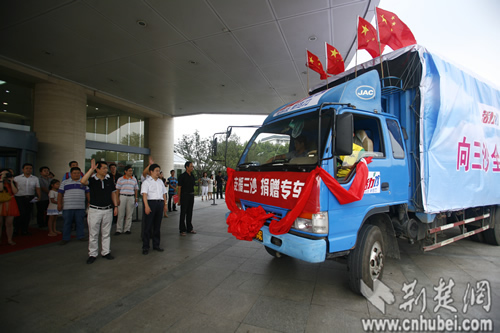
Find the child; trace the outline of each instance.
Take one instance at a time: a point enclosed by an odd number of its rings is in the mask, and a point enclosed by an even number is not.
[[[57,217],[62,213],[57,210],[57,204],[58,190],[60,186],[60,181],[54,179],[50,182],[49,189],[49,204],[47,210],[47,214],[49,217],[48,221],[48,225],[49,231],[48,236],[56,236],[62,233],[56,230],[56,225]]]

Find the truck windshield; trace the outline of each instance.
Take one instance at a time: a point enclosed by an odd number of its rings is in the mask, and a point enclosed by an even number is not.
[[[249,168],[255,166],[264,166],[262,165],[276,166],[285,164],[290,165],[313,165],[318,163],[318,136],[319,132],[318,114],[315,112],[299,116],[289,117],[285,119],[264,125],[256,132],[245,150],[240,162],[239,167]],[[321,141],[321,147],[325,146],[326,138],[329,133],[330,116],[322,116]]]

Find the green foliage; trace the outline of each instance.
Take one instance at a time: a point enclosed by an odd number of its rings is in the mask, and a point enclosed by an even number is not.
[[[190,135],[183,135],[177,144],[174,145],[175,149],[177,153],[183,156],[187,161],[192,161],[195,168],[195,173],[196,177],[200,177],[205,172],[209,172],[214,169],[215,163],[211,158],[211,146],[210,139],[206,138],[205,140],[201,138],[198,130],[196,130],[194,134]]]
[[[289,149],[289,145],[275,144],[268,141],[264,142],[254,143],[249,151],[246,162],[258,162],[262,164],[266,163],[268,160],[277,155],[288,153]]]
[[[228,162],[227,163],[226,167],[235,169],[237,165],[245,147],[246,143],[242,144],[240,143],[240,139],[237,135],[233,134],[228,138],[227,143],[225,140],[225,136],[221,136],[217,144],[217,156],[214,157],[215,160],[218,160],[217,165],[217,170],[222,170],[224,167],[224,161]],[[227,154],[226,151],[226,144],[227,146]]]
[[[213,145],[212,138],[201,139],[198,130],[192,135],[183,135],[182,139],[175,145],[175,150],[186,159],[192,161],[198,176],[200,176],[205,172],[210,173],[212,171],[224,171],[226,166],[235,169],[248,142],[241,143],[239,138],[236,134],[232,134],[226,142],[226,135],[220,135],[217,139],[217,155],[213,157]],[[266,142],[254,143],[251,148],[245,162],[256,161],[263,165],[268,160],[276,155],[284,154],[289,151],[289,144],[278,144],[268,141]],[[223,164],[227,161],[227,165]]]
[[[129,135],[128,134],[121,138],[120,143],[120,144],[125,145],[136,147],[143,147],[144,145],[144,136],[145,135],[134,132]]]

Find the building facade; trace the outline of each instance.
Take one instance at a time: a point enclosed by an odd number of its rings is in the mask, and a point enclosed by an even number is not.
[[[91,159],[117,163],[119,173],[123,173],[123,168],[130,163],[134,168],[134,173],[139,176],[148,161],[148,155],[152,155],[165,171],[174,168],[173,118],[132,103],[44,73],[1,60],[0,65],[0,101],[2,108],[0,112],[0,168],[12,168],[16,174],[20,173],[22,165],[27,162],[33,163],[36,175],[39,167],[48,166],[58,179],[68,170],[68,162],[73,160],[78,161],[81,168],[89,169]]]

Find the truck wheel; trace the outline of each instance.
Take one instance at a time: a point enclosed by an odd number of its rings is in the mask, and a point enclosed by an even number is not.
[[[497,206],[493,208],[491,213],[492,215],[490,225],[490,227],[495,227],[492,229],[488,229],[483,232],[484,236],[484,240],[487,244],[496,245],[500,245],[500,206]]]
[[[348,256],[349,283],[352,290],[356,293],[361,294],[361,286],[360,281],[362,280],[369,288],[373,289],[373,280],[382,278],[384,262],[384,245],[382,233],[379,227],[373,225],[365,224],[362,228],[359,234],[357,243],[355,248]]]
[[[272,256],[276,258],[281,258],[287,256],[277,251],[266,246],[265,247],[266,251]]]

